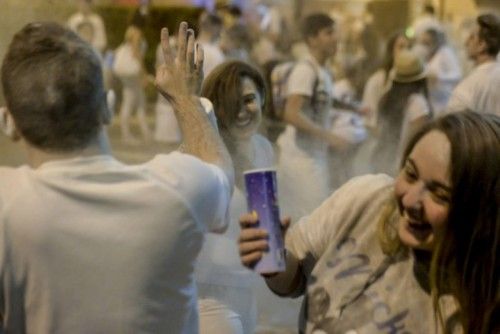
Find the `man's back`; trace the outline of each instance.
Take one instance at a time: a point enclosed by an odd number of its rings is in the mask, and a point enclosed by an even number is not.
[[[0,169],[0,240],[2,288],[3,326],[9,332],[56,333],[192,333],[197,331],[196,296],[192,280],[193,264],[201,246],[204,231],[223,224],[225,202],[230,195],[227,181],[219,169],[187,155],[175,153],[168,155],[160,155],[144,165],[126,166],[106,155],[49,162],[38,168]]]

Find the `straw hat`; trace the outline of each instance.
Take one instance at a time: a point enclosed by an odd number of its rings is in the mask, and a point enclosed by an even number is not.
[[[422,79],[426,77],[427,73],[423,62],[421,58],[417,56],[414,52],[407,50],[402,50],[396,57],[394,63],[394,74],[393,81],[397,82],[406,83],[417,81]]]

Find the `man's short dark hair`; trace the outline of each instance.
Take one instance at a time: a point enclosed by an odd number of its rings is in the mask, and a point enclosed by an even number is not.
[[[423,9],[423,12],[431,15],[435,15],[435,11],[434,6],[430,4],[426,4]]]
[[[495,56],[499,53],[500,49],[500,19],[497,15],[491,14],[486,14],[478,16],[477,21],[478,26],[479,24],[479,38],[483,40],[487,45],[487,51],[490,56]]]
[[[331,27],[335,24],[334,20],[329,16],[325,14],[321,13],[314,13],[316,14],[311,14],[305,17],[302,22],[302,35],[305,40],[307,40],[307,38],[316,36],[320,30]]]
[[[32,23],[27,25],[14,36],[4,59],[1,70],[1,78],[6,102],[18,130],[24,139],[32,145],[46,151],[64,152],[84,148],[96,137],[100,129],[102,108],[106,108],[104,94],[102,72],[99,58],[92,48],[73,32],[55,23]]]

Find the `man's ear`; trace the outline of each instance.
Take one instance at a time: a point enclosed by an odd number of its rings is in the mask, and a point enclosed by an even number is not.
[[[108,125],[112,123],[111,122],[114,116],[114,112],[116,103],[116,96],[113,90],[109,90],[103,97],[103,101],[101,111],[101,116],[102,122],[104,125]]]
[[[9,138],[14,141],[16,141],[20,139],[20,137],[18,133],[16,128],[15,123],[10,113],[6,107],[0,107],[0,128],[3,133]]]

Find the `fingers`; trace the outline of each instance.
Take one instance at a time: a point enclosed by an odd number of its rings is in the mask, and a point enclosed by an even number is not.
[[[204,57],[204,50],[202,46],[198,42],[196,45],[196,53],[195,66],[197,70],[199,73],[203,73]]]
[[[246,213],[240,216],[240,225],[241,229],[247,228],[247,227],[251,226],[255,226],[258,222],[258,216],[256,212],[254,211],[250,213]]]
[[[263,252],[256,252],[243,256],[239,257],[241,258],[241,263],[245,266],[251,268],[255,265],[255,263],[259,261],[262,257],[263,256]]]
[[[173,59],[172,53],[169,42],[169,33],[167,28],[162,28],[161,31],[161,46],[164,59],[165,63],[172,63]]]
[[[247,255],[251,253],[258,252],[258,251],[263,252],[268,251],[269,247],[267,240],[254,240],[256,241],[252,241],[240,243],[239,247],[239,251],[241,256]]]
[[[190,74],[194,71],[195,59],[194,60],[195,52],[195,47],[194,49],[195,41],[194,32],[192,29],[188,29],[187,49],[186,58],[186,62],[188,66],[188,70]]]
[[[177,40],[178,50],[176,59],[179,64],[181,64],[181,66],[185,66],[186,60],[187,38],[187,34],[188,27],[187,22],[181,22],[179,28],[178,36]]]

